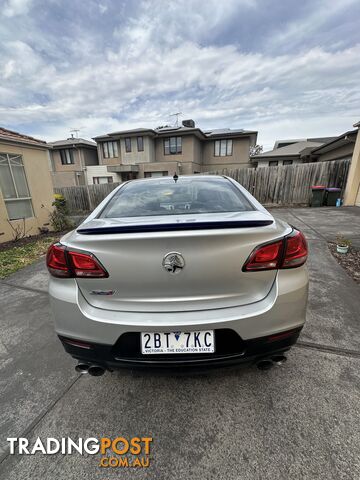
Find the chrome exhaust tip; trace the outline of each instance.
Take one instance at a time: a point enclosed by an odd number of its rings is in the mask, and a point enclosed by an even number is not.
[[[263,359],[256,363],[257,368],[264,371],[266,370],[270,370],[273,366],[273,361],[270,359]]]
[[[101,376],[105,373],[105,369],[102,366],[98,365],[90,365],[88,369],[88,373],[92,376]]]
[[[280,366],[284,364],[287,360],[287,357],[284,355],[276,355],[271,358],[274,364],[278,366]]]
[[[76,372],[83,374],[89,373],[88,372],[89,368],[89,364],[79,362],[75,367]]]

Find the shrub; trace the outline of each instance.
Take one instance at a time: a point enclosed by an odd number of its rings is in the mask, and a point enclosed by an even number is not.
[[[55,199],[52,204],[56,209],[61,211],[65,214],[67,215],[69,213],[67,205],[66,200],[63,195],[59,194],[55,194],[54,197]]]
[[[339,234],[336,238],[336,242],[338,246],[345,247],[350,247],[352,242],[350,240]]]
[[[51,206],[55,207],[49,216],[50,222],[52,226],[55,231],[62,231],[67,230],[73,227],[73,223],[68,217],[68,208],[66,203],[66,199],[60,194],[55,194],[55,199]]]

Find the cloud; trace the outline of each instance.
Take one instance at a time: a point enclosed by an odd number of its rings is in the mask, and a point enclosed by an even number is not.
[[[106,5],[99,3],[99,5],[98,5],[100,13],[103,14],[106,12],[107,12],[108,8],[107,5]]]
[[[10,18],[19,15],[24,15],[28,13],[30,9],[32,1],[33,0],[7,0],[2,8],[2,13],[5,17],[9,17]]]
[[[291,19],[284,28],[279,29],[271,38],[267,45],[268,50],[279,49],[283,51],[292,51],[295,49],[303,49],[308,43],[308,38],[320,42],[322,38],[329,38],[327,34],[329,27],[331,27],[333,37],[332,41],[327,43],[328,47],[335,47],[344,45],[343,39],[336,35],[334,30],[337,26],[332,23],[344,14],[346,15],[352,11],[353,7],[356,7],[356,0],[343,0],[340,2],[330,2],[327,0],[316,0],[310,5],[310,9],[306,11],[305,15]]]
[[[253,48],[242,34],[241,25],[262,9],[261,0],[228,1],[223,6],[214,0],[209,0],[205,10],[201,1],[170,2],[150,1],[110,4],[89,0],[85,9],[76,1],[71,12],[61,10],[56,1],[37,6],[40,15],[29,18],[27,25],[13,17],[17,24],[1,29],[0,64],[0,124],[48,139],[64,138],[72,127],[82,127],[81,135],[89,137],[124,128],[153,127],[171,121],[169,115],[179,110],[205,128],[219,127],[248,128],[260,130],[260,141],[269,145],[277,138],[306,136],[331,135],[351,127],[359,112],[360,94],[357,81],[360,76],[360,38],[355,37],[345,45],[334,35],[330,48],[321,44],[300,48],[294,40],[292,23],[295,19],[290,15],[280,41],[277,27],[270,35],[267,48]],[[316,21],[310,7],[300,20],[304,26]],[[335,15],[338,20],[342,10],[336,9],[326,14],[328,23]],[[240,32],[229,34],[235,18]],[[278,48],[285,40],[290,44],[288,49]],[[319,37],[322,22],[315,26]]]

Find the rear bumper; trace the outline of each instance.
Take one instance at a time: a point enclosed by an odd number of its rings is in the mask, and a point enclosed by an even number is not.
[[[266,358],[285,352],[297,342],[302,326],[273,336],[267,336],[244,341],[232,330],[221,329],[216,331],[218,349],[216,353],[210,354],[157,355],[153,356],[140,354],[140,336],[138,332],[129,332],[120,337],[114,345],[105,345],[78,341],[60,336],[59,337],[66,351],[73,357],[83,363],[100,365],[110,371],[123,368],[140,369],[160,369],[213,368],[229,366],[247,362],[256,362],[261,359]]]
[[[97,308],[90,305],[82,295],[74,279],[61,279],[51,278],[49,292],[55,324],[55,329],[58,335],[67,338],[80,339],[90,343],[102,345],[114,345],[122,335],[131,332],[145,332],[188,331],[228,329],[235,331],[243,341],[264,337],[300,327],[305,323],[308,291],[308,274],[305,266],[291,270],[280,270],[268,295],[261,301],[243,306],[195,311],[161,312],[134,312],[116,311]]]

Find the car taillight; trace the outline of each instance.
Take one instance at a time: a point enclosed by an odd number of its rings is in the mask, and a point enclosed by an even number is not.
[[[59,243],[55,243],[49,247],[47,255],[47,267],[52,276],[58,277],[75,278],[73,277],[94,278],[101,278],[108,277],[107,271],[102,267],[100,263],[92,253],[76,251],[70,249]]]
[[[251,254],[243,267],[243,271],[250,271],[269,270],[299,267],[306,262],[308,252],[306,239],[300,231],[294,229],[292,233],[281,240],[258,246]]]
[[[304,236],[301,231],[294,230],[291,234],[285,237],[286,245],[285,254],[280,268],[292,268],[297,267],[302,265],[306,262],[307,258],[308,251],[307,242]]]
[[[258,247],[253,251],[248,260],[245,264],[243,268],[244,272],[245,271],[270,270],[279,268],[279,261],[281,257],[283,249],[283,239],[275,242],[263,245]]]
[[[60,277],[71,277],[70,273],[66,259],[65,254],[65,247],[60,244],[53,244],[48,249],[46,261],[47,267],[49,271],[53,276]]]
[[[76,277],[107,277],[108,275],[104,268],[100,265],[98,261],[92,254],[86,253],[82,253],[74,251],[68,250],[67,253],[73,271]]]

